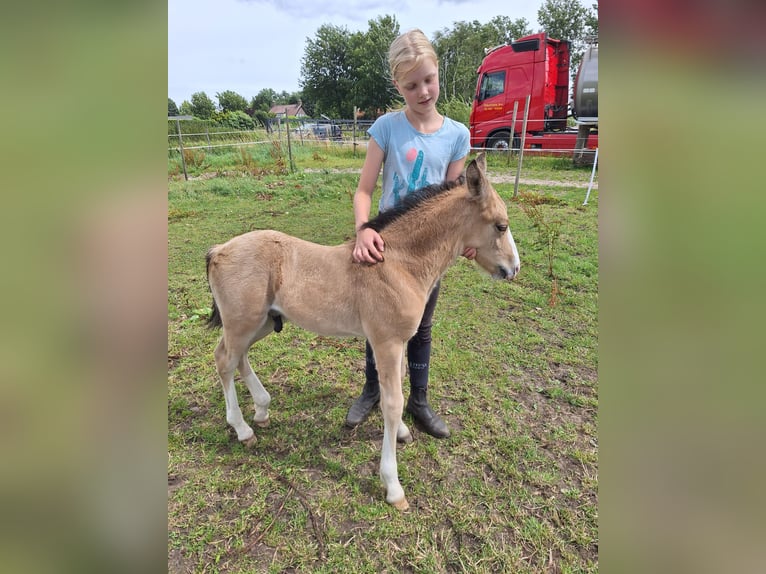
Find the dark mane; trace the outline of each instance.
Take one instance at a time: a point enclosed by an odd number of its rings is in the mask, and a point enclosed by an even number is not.
[[[407,195],[393,208],[378,215],[361,226],[360,229],[371,228],[379,232],[405,214],[415,209],[428,200],[432,198],[455,188],[465,183],[465,175],[460,175],[456,180],[430,185],[419,189]]]

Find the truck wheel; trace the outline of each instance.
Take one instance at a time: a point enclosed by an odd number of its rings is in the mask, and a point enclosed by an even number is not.
[[[501,151],[505,151],[509,149],[509,143],[510,133],[502,131],[491,136],[488,141],[488,148],[495,150]]]

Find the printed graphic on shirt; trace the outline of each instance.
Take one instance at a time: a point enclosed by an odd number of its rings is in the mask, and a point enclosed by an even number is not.
[[[393,173],[393,189],[394,205],[400,204],[402,196],[428,185],[428,171],[427,167],[423,169],[424,152],[410,147],[405,156],[409,162],[414,162],[409,176],[406,182],[402,181],[397,173]],[[422,168],[424,174],[420,174]]]

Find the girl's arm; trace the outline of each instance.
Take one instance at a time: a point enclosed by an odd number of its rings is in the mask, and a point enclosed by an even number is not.
[[[463,172],[467,155],[462,158],[454,161],[449,164],[445,181],[455,181]],[[462,253],[463,256],[470,260],[474,259],[476,255],[476,249],[473,247],[467,246]]]
[[[454,181],[463,173],[467,156],[464,156],[463,158],[453,161],[449,164],[446,176],[445,177],[445,181]]]
[[[362,225],[368,221],[372,205],[372,199],[373,193],[383,161],[384,153],[374,138],[370,138],[357,189],[353,199],[356,235],[356,243],[353,250],[353,259],[359,263],[375,263],[383,260],[384,242],[378,233],[371,229],[358,230]]]

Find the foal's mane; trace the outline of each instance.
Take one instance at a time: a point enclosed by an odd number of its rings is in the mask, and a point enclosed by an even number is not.
[[[465,175],[460,175],[456,180],[448,181],[438,184],[433,184],[419,189],[407,195],[394,207],[378,215],[361,226],[360,229],[369,228],[379,232],[395,221],[399,219],[406,214],[416,209],[429,200],[464,184],[465,182]]]

